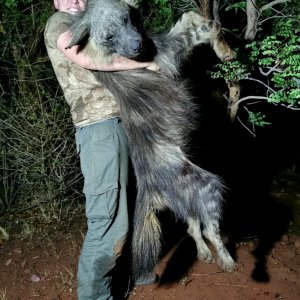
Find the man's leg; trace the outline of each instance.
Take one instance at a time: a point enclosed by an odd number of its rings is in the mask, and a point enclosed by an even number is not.
[[[76,138],[80,151],[81,167],[84,177],[84,192],[86,196],[86,213],[88,225],[88,230],[84,242],[78,266],[78,300],[85,300],[91,299],[96,300],[112,299],[111,292],[111,277],[110,272],[115,265],[115,260],[120,254],[127,235],[128,227],[128,220],[126,190],[127,183],[128,159],[127,141],[121,124],[119,120],[115,118],[77,129]]]

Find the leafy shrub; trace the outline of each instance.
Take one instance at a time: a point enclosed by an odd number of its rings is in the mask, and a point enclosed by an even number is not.
[[[288,3],[277,6],[276,9],[268,9],[263,11],[260,16],[258,24],[258,32],[253,42],[241,43],[237,46],[238,57],[236,61],[220,63],[212,73],[212,78],[223,78],[227,81],[234,81],[249,80],[256,81],[258,85],[264,89],[260,95],[246,95],[249,100],[263,99],[273,104],[283,106],[289,109],[300,109],[300,39],[299,35],[300,29],[300,8],[296,1],[289,1]],[[228,11],[233,10],[239,16],[246,11],[245,1],[231,1],[225,10],[225,19]],[[268,122],[261,122],[263,116],[260,112],[259,114],[251,113],[247,110],[249,114],[249,122],[259,126],[268,124]],[[229,28],[236,35],[242,36],[242,30],[238,28]],[[267,1],[259,1],[259,5],[263,5]]]
[[[6,0],[2,8],[2,21],[0,29],[1,68],[0,99],[0,213],[29,209],[34,207],[42,211],[46,211],[48,216],[66,217],[65,213],[69,211],[73,204],[81,200],[81,177],[74,142],[74,130],[67,105],[63,97],[45,49],[43,38],[43,31],[46,20],[53,10],[51,2],[45,4],[43,1],[21,0]]]

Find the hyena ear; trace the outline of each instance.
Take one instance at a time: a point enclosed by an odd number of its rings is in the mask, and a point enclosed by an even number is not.
[[[121,0],[121,2],[123,2],[129,5],[130,6],[131,6],[137,9],[139,6],[139,2],[141,1],[137,0]]]
[[[75,45],[78,45],[88,37],[89,33],[89,26],[87,22],[83,21],[73,25],[70,30],[72,34],[72,36],[71,40],[66,48],[67,49],[69,49]]]

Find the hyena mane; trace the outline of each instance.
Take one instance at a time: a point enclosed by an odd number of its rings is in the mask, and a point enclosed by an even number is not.
[[[185,153],[190,132],[195,124],[197,109],[187,88],[186,83],[179,78],[179,69],[182,61],[187,58],[192,49],[202,43],[214,45],[220,29],[219,25],[212,21],[205,19],[195,12],[188,12],[166,33],[150,35],[147,37],[156,50],[154,60],[160,67],[160,72],[154,72],[146,69],[112,72],[95,72],[95,76],[109,89],[119,103],[122,121],[127,137],[137,182],[137,195],[134,219],[132,248],[134,277],[138,278],[144,274],[152,272],[161,255],[161,229],[157,214],[161,210],[169,209],[174,212],[175,216],[188,224],[188,232],[195,240],[198,252],[198,258],[209,262],[213,260],[211,253],[203,239],[202,234],[211,241],[217,251],[219,265],[228,272],[234,268],[234,263],[222,242],[219,233],[219,222],[221,215],[223,184],[219,177],[193,164]],[[136,36],[136,30],[127,19],[130,15],[129,7],[121,1],[116,0],[110,1],[94,0],[84,13],[77,16],[72,27],[73,37],[70,46],[80,43],[84,35],[88,33],[91,47],[99,49],[108,56],[117,54],[133,58],[140,54],[143,34]],[[115,28],[114,42],[108,41],[106,31],[110,31]]]

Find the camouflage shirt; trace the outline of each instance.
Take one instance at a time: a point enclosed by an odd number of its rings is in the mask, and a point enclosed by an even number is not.
[[[46,25],[44,34],[47,51],[56,75],[65,97],[70,107],[73,123],[77,126],[81,126],[89,124],[112,117],[116,117],[120,116],[119,107],[114,98],[114,97],[106,87],[97,81],[92,71],[86,69],[75,64],[66,58],[64,54],[58,49],[57,44],[58,37],[64,32],[68,31],[70,26],[70,15],[66,13],[56,12],[49,19]]]

